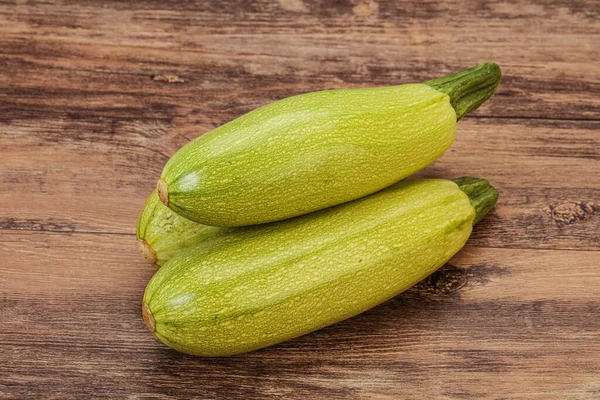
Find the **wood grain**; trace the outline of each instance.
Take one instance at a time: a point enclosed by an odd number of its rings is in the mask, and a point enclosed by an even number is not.
[[[498,1],[280,0],[194,2],[145,0],[135,2],[50,0],[34,2],[0,0],[0,322],[0,398],[323,399],[600,399],[600,82],[597,62],[600,57],[600,3],[593,0]],[[134,231],[138,214],[165,162],[182,144],[258,106],[290,95],[322,89],[379,86],[424,80],[488,60],[499,62],[505,76],[496,96],[460,123],[456,143],[441,159],[416,175],[423,177],[481,176],[490,180],[501,192],[497,208],[476,228],[466,248],[437,273],[404,294],[360,316],[287,343],[234,358],[204,360],[167,350],[144,328],[139,309],[143,290],[154,270],[136,253]]]
[[[560,249],[596,249],[600,247],[600,187],[600,168],[596,167],[600,154],[599,121],[561,121],[467,118],[459,123],[459,134],[452,148],[439,160],[416,176],[453,178],[465,175],[484,176],[501,191],[499,206],[472,238],[478,244],[499,247],[526,247]],[[80,128],[66,127],[53,133],[48,125],[37,127],[9,126],[5,137],[0,137],[0,157],[12,167],[0,174],[0,192],[9,206],[0,210],[0,229],[69,232],[99,232],[133,234],[139,213],[164,164],[175,150],[172,146],[187,129],[172,132],[154,131],[146,124],[136,122],[129,126],[123,125],[113,137],[102,140],[91,134],[80,145],[75,138]],[[516,176],[515,169],[523,172]]]
[[[45,394],[62,398],[79,396],[148,397],[172,398],[191,396],[210,398],[226,392],[229,398],[268,398],[306,396],[317,398],[400,398],[422,392],[431,397],[481,398],[489,394],[489,384],[475,384],[493,378],[497,393],[514,394],[502,398],[565,398],[565,393],[591,398],[598,393],[599,319],[600,276],[597,272],[600,252],[478,248],[469,246],[440,271],[408,292],[365,314],[294,341],[249,354],[225,359],[204,359],[179,354],[160,345],[144,327],[140,315],[140,297],[154,269],[141,260],[130,238],[113,235],[37,232],[11,232],[1,245],[0,259],[11,260],[1,271],[0,279],[11,287],[11,294],[1,299],[0,317],[4,323],[0,335],[5,363],[0,364],[0,388],[11,394],[26,397],[43,385]],[[49,287],[48,279],[62,284]],[[34,381],[23,384],[23,377]]]

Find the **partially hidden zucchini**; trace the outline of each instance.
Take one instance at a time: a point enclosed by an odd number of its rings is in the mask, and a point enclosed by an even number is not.
[[[481,219],[495,204],[498,193],[484,179],[462,178],[455,181],[443,180],[422,180],[401,182],[375,194],[341,205],[280,222],[236,229],[207,239],[171,259],[151,279],[144,294],[142,313],[147,326],[161,342],[179,351],[202,356],[225,356],[250,351],[291,339],[356,315],[395,296],[434,272],[462,248],[471,233],[473,224]]]
[[[157,266],[161,266],[179,252],[209,237],[229,229],[209,226],[196,223],[180,216],[161,203],[156,190],[154,190],[145,204],[137,226],[136,235],[139,250],[148,262]]]
[[[202,224],[217,226],[242,226],[276,221],[300,215],[359,198],[382,189],[409,176],[439,158],[453,142],[456,132],[456,122],[492,95],[501,80],[500,70],[495,63],[486,63],[463,71],[423,83],[377,88],[320,91],[287,98],[259,108],[201,136],[180,149],[166,164],[157,185],[162,202],[184,217]]]

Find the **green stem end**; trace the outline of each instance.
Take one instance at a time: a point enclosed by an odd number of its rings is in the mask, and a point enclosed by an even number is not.
[[[476,210],[476,215],[473,221],[473,225],[477,224],[494,206],[496,204],[498,197],[498,192],[495,188],[491,186],[487,180],[479,178],[466,177],[462,177],[453,180],[468,197],[471,205]]]
[[[453,74],[431,80],[423,83],[437,90],[446,94],[450,97],[450,101],[456,113],[457,122],[464,116],[477,108],[494,93],[501,80],[501,72],[499,66],[493,62],[487,62],[468,69],[463,70]]]

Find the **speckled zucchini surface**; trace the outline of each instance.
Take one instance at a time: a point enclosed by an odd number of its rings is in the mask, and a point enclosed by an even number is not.
[[[500,81],[500,70],[495,63],[486,63],[463,71],[423,83],[375,88],[320,91],[287,98],[261,107],[205,134],[180,149],[165,165],[157,187],[163,203],[184,217],[202,224],[217,226],[244,226],[286,219],[356,199],[377,191],[409,176],[437,159],[451,146],[456,134],[456,121],[477,107],[494,92]]]
[[[209,237],[222,232],[228,228],[220,228],[199,224],[180,216],[161,203],[155,189],[145,204],[139,219],[136,231],[136,236],[139,250],[148,262],[159,267],[179,252]]]
[[[398,183],[382,191],[354,201],[282,222],[244,228],[208,238],[170,260],[155,275],[146,288],[143,303],[143,315],[148,327],[160,341],[179,351],[202,356],[226,356],[258,349],[296,337],[356,315],[391,298],[428,276],[452,257],[466,242],[474,224],[496,203],[497,193],[484,179],[464,178],[455,182],[448,180],[421,180]]]

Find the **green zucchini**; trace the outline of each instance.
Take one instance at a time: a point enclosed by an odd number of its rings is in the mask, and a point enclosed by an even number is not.
[[[409,176],[437,159],[449,148],[455,138],[456,123],[461,117],[477,107],[494,92],[501,78],[500,70],[495,63],[487,63],[425,83],[366,89],[332,90],[309,93],[280,100],[255,110],[201,136],[180,149],[167,163],[158,182],[159,195],[164,204],[188,219],[211,226],[244,226],[282,220],[353,200],[382,189]]]
[[[463,247],[471,232],[473,223],[487,213],[496,202],[497,193],[484,179],[464,178],[456,182],[446,180],[422,180],[401,182],[375,194],[341,205],[280,222],[236,229],[207,239],[171,259],[151,278],[144,295],[142,313],[147,326],[161,342],[179,351],[202,356],[225,356],[250,351],[291,339],[356,315],[393,297],[431,274]]]
[[[209,237],[229,229],[202,225],[188,220],[180,216],[161,203],[155,189],[148,199],[143,209],[137,226],[136,235],[139,250],[148,262],[157,266],[161,266],[179,252]]]

